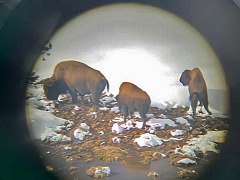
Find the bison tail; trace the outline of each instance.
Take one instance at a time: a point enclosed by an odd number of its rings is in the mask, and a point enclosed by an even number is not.
[[[106,80],[107,90],[109,93],[110,86],[108,80]]]

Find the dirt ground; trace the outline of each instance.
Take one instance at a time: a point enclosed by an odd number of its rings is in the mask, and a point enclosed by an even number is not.
[[[97,166],[106,166],[111,168],[111,175],[104,178],[111,179],[145,179],[174,179],[181,178],[194,179],[202,173],[207,166],[214,162],[215,158],[217,157],[217,153],[213,152],[208,152],[204,153],[200,151],[196,151],[196,157],[176,153],[176,149],[184,146],[189,139],[203,135],[210,131],[228,130],[228,119],[206,116],[208,117],[197,117],[193,119],[186,115],[188,108],[179,107],[166,109],[161,109],[151,106],[148,113],[157,118],[167,117],[177,123],[175,127],[166,125],[165,128],[157,128],[151,131],[149,125],[145,129],[133,128],[129,130],[125,130],[117,134],[112,131],[113,124],[117,122],[113,120],[124,116],[122,113],[111,111],[111,109],[117,106],[116,102],[112,101],[106,103],[96,111],[97,107],[93,106],[87,96],[82,103],[79,100],[79,104],[72,104],[70,99],[66,99],[58,103],[52,112],[55,116],[69,120],[68,122],[55,131],[72,139],[59,142],[47,138],[43,141],[35,141],[39,147],[41,156],[46,163],[46,169],[59,175],[59,179],[92,179],[91,174],[86,172],[92,167]],[[159,145],[150,147],[141,147],[133,140],[140,137],[143,133],[148,133],[153,134],[163,139],[171,139]],[[76,129],[87,133],[82,140],[74,138]],[[184,130],[184,134],[174,137],[178,139],[172,139],[171,131],[178,130]],[[190,125],[182,124],[176,122],[176,117],[184,117]],[[177,163],[182,159],[187,159],[197,162],[190,164],[185,164]],[[132,117],[133,122],[142,121],[139,117]],[[218,144],[216,148],[220,149],[222,144]],[[118,123],[119,125],[127,123],[123,121]],[[137,124],[133,123],[133,126]]]

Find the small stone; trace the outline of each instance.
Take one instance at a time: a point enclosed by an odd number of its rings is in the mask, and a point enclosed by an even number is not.
[[[156,179],[159,175],[155,172],[150,172],[146,175],[149,177],[153,179]]]

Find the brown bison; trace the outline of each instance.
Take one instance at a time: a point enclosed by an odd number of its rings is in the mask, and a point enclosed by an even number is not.
[[[119,109],[124,112],[124,119],[125,121],[128,116],[130,112],[131,118],[135,110],[138,111],[142,119],[144,119],[144,122],[142,128],[145,128],[146,123],[147,119],[146,114],[148,112],[151,102],[149,95],[144,91],[135,85],[129,82],[123,82],[120,86],[119,90],[119,94],[116,96],[117,102],[118,100]]]
[[[191,107],[193,112],[192,116],[195,117],[197,104],[199,100],[201,106],[203,105],[207,112],[211,115],[211,112],[209,111],[208,104],[208,100],[207,89],[205,81],[203,76],[199,68],[195,68],[191,70],[185,70],[182,74],[179,80],[182,84],[184,86],[189,86],[188,88],[190,96],[189,98],[191,103]]]
[[[68,89],[71,95],[73,103],[77,103],[77,92],[82,97],[87,94],[92,94],[93,100],[98,107],[101,94],[107,85],[107,89],[109,92],[109,83],[108,81],[101,72],[97,70],[92,68],[85,64],[77,61],[70,60],[68,61],[63,61],[56,65],[52,77],[45,79],[41,81],[43,85],[44,92],[48,100],[56,100],[61,93],[65,93]]]

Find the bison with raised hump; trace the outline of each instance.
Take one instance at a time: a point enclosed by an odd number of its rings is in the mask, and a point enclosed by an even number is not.
[[[130,112],[131,117],[133,115],[134,111],[138,111],[142,119],[144,120],[142,128],[145,128],[146,123],[147,119],[146,113],[147,113],[150,107],[151,101],[151,100],[148,94],[144,91],[138,87],[136,85],[129,82],[123,82],[120,86],[119,90],[119,94],[116,97],[116,98],[118,102],[119,108],[124,114],[124,119],[125,121],[128,116]]]
[[[207,112],[211,115],[211,113],[208,107],[208,98],[206,82],[205,81],[202,73],[199,68],[195,68],[191,70],[186,70],[182,73],[180,78],[179,80],[182,84],[184,86],[188,86],[189,93],[190,97],[189,97],[191,105],[192,110],[193,112],[192,116],[195,117],[197,104],[199,100],[201,106],[203,105]]]
[[[61,93],[65,93],[68,89],[72,97],[72,102],[75,103],[77,102],[77,92],[82,97],[87,94],[92,94],[94,104],[98,106],[99,104],[100,97],[102,93],[106,86],[109,92],[109,82],[101,72],[81,62],[72,60],[62,61],[56,65],[52,77],[45,79],[41,81],[43,85],[44,92],[48,100],[56,100]]]

